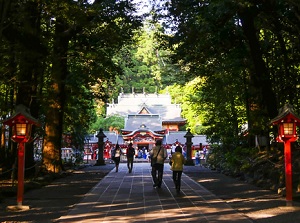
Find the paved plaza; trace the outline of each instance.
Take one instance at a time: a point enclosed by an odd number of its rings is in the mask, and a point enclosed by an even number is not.
[[[300,223],[300,205],[296,201],[292,207],[286,207],[286,199],[269,190],[264,190],[246,182],[226,176],[220,173],[201,166],[185,166],[182,181],[181,193],[177,194],[172,181],[172,173],[168,164],[165,164],[162,189],[153,188],[150,164],[145,162],[135,162],[133,172],[129,174],[125,163],[120,164],[119,172],[115,172],[114,165],[108,163],[103,166],[94,166],[92,162],[82,169],[74,170],[72,174],[58,179],[41,188],[28,191],[24,194],[24,205],[29,205],[30,209],[26,211],[10,212],[5,210],[6,206],[16,204],[16,197],[7,198],[0,203],[0,223],[24,223],[79,222],[83,223],[104,222],[151,222],[208,222],[212,223],[219,222],[227,222],[282,223]]]
[[[238,213],[223,201],[204,188],[189,177],[183,174],[182,179],[182,190],[179,195],[176,193],[172,179],[172,173],[169,169],[169,165],[165,164],[164,180],[162,188],[153,188],[152,178],[150,172],[150,167],[148,163],[135,163],[133,172],[129,174],[125,163],[121,164],[118,173],[114,169],[91,190],[66,216],[62,216],[58,222],[80,222],[84,223],[93,222],[191,222],[237,222],[241,223],[246,222],[252,222],[245,216]]]

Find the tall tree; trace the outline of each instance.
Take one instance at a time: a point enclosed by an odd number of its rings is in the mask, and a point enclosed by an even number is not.
[[[47,52],[46,47],[44,46],[40,37],[41,30],[40,23],[41,14],[39,2],[34,1],[18,2],[14,1],[8,1],[5,3],[1,1],[1,10],[3,13],[1,19],[1,42],[3,43],[1,51],[1,61],[3,61],[1,72],[6,78],[2,79],[7,86],[13,86],[13,91],[11,99],[10,110],[12,110],[15,104],[23,104],[29,108],[33,116],[37,117],[39,112],[39,108],[37,100],[37,94],[39,83],[38,77],[44,70],[42,61],[44,60]],[[28,143],[26,150],[26,167],[31,167],[34,165],[33,152],[33,145]],[[1,107],[4,110],[5,105]]]
[[[146,20],[143,27],[136,31],[132,42],[126,44],[115,57],[116,62],[121,66],[122,72],[117,77],[115,86],[113,92],[119,92],[121,88],[126,92],[131,92],[133,87],[135,91],[140,93],[144,90],[149,93],[149,92],[153,93],[173,83],[178,82],[179,72],[179,68],[174,64],[172,62],[170,58],[171,52],[167,49],[160,48],[160,41],[164,39],[159,37],[165,35],[161,25],[157,23],[153,23],[149,20]],[[116,94],[111,96],[116,98]]]
[[[244,110],[249,111],[247,119],[250,132],[257,135],[262,131],[268,132],[267,122],[277,114],[277,108],[287,101],[295,101],[292,91],[285,97],[277,91],[283,92],[283,86],[279,84],[279,79],[286,81],[290,79],[297,81],[299,77],[299,72],[294,70],[298,60],[296,55],[289,52],[292,46],[298,51],[299,46],[298,42],[297,29],[293,28],[300,26],[296,24],[298,12],[294,4],[283,1],[246,1],[242,2],[233,0],[217,1],[182,1],[172,0],[165,3],[168,13],[167,17],[171,20],[168,24],[174,35],[170,39],[170,43],[176,52],[174,59],[182,65],[191,79],[197,76],[206,77],[207,84],[211,85],[214,76],[222,75],[223,79],[233,80],[226,83],[231,86],[229,94],[244,98]],[[221,91],[209,99],[215,106],[218,101],[215,97],[224,97]],[[219,110],[219,114],[228,112],[235,117],[234,110],[223,110]],[[241,106],[236,104],[229,98],[223,99],[234,106]],[[296,82],[292,82],[289,87],[296,92]],[[236,95],[241,91],[235,86],[244,86],[242,94]],[[220,86],[222,90],[226,86]],[[216,118],[214,123],[219,122]]]
[[[51,3],[50,13],[55,20],[53,36],[52,70],[50,75],[47,101],[49,104],[46,117],[47,117],[45,129],[46,133],[44,143],[43,162],[48,171],[57,172],[61,170],[60,150],[61,138],[63,131],[63,126],[64,114],[67,96],[66,85],[69,76],[80,78],[80,74],[72,74],[69,68],[73,58],[69,58],[70,54],[69,42],[75,41],[73,47],[79,46],[79,48],[86,46],[91,52],[96,51],[96,53],[89,53],[85,60],[90,67],[99,66],[91,71],[93,71],[90,76],[86,72],[84,80],[89,81],[90,78],[99,84],[100,90],[108,87],[109,80],[113,78],[115,67],[112,62],[113,53],[121,47],[127,40],[131,38],[131,33],[139,24],[139,20],[130,15],[134,10],[133,5],[125,1],[116,2],[114,1],[96,1],[92,4],[88,4],[86,1],[80,2],[67,2],[56,1]],[[79,38],[81,34],[90,40],[86,41]],[[100,95],[105,98],[105,92]],[[88,45],[79,45],[85,42]]]
[[[1,1],[1,12],[6,12],[1,15],[1,44],[1,62],[0,75],[4,77],[3,85],[9,84],[13,90],[11,95],[12,103],[23,103],[30,106],[35,114],[43,118],[45,131],[43,157],[43,162],[46,170],[52,172],[59,172],[61,168],[60,151],[63,130],[75,132],[76,137],[86,131],[89,123],[95,119],[94,106],[94,99],[105,101],[111,81],[120,70],[112,60],[113,56],[126,42],[132,38],[132,33],[141,23],[139,17],[134,14],[135,8],[131,2],[110,0],[102,1],[45,1],[32,0],[23,2],[7,1],[7,4]]]

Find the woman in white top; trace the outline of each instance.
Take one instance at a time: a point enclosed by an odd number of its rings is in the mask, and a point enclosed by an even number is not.
[[[113,152],[112,158],[115,163],[116,171],[117,173],[118,171],[118,169],[119,165],[122,152],[120,147],[119,144],[116,144],[116,146]]]

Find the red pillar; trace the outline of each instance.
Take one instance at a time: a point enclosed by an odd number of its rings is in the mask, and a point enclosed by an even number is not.
[[[18,182],[17,199],[17,204],[18,206],[22,206],[24,190],[24,169],[25,151],[25,147],[23,142],[22,142],[18,144]]]
[[[286,201],[288,202],[292,202],[292,166],[292,162],[291,157],[292,159],[291,150],[291,140],[289,139],[284,142],[284,146],[285,164],[285,169],[286,187]]]

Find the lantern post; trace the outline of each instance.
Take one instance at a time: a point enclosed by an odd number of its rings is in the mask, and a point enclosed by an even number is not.
[[[85,152],[87,164],[89,163],[89,159],[90,151],[91,151],[89,141],[90,143],[90,137],[88,134],[85,138],[87,142],[87,149],[85,149]]]
[[[190,166],[194,166],[194,163],[192,159],[191,152],[191,147],[193,143],[192,142],[192,138],[194,137],[193,135],[190,131],[190,129],[188,129],[187,132],[184,137],[186,138],[186,142],[187,154],[187,160],[185,165]]]
[[[97,161],[95,165],[97,166],[101,165],[105,165],[105,162],[103,158],[104,142],[104,138],[107,136],[103,133],[103,129],[101,127],[99,131],[99,132],[96,136],[98,139],[98,154]]]
[[[300,124],[300,118],[295,114],[291,105],[287,104],[284,107],[279,110],[279,112],[278,116],[271,120],[272,124],[274,125],[278,125],[278,134],[277,139],[276,137],[277,142],[283,142],[284,144],[285,171],[286,191],[286,198],[287,206],[292,206],[293,195],[292,176],[292,156],[291,143],[296,141],[298,138],[296,131],[296,126]]]
[[[20,210],[29,209],[29,206],[23,206],[24,182],[24,175],[25,153],[25,143],[32,141],[31,134],[32,125],[36,125],[39,126],[38,120],[37,120],[31,116],[28,108],[23,105],[19,105],[15,107],[17,112],[7,119],[2,122],[6,125],[12,127],[12,135],[11,140],[18,143],[18,177],[17,200],[17,206],[12,208]]]

